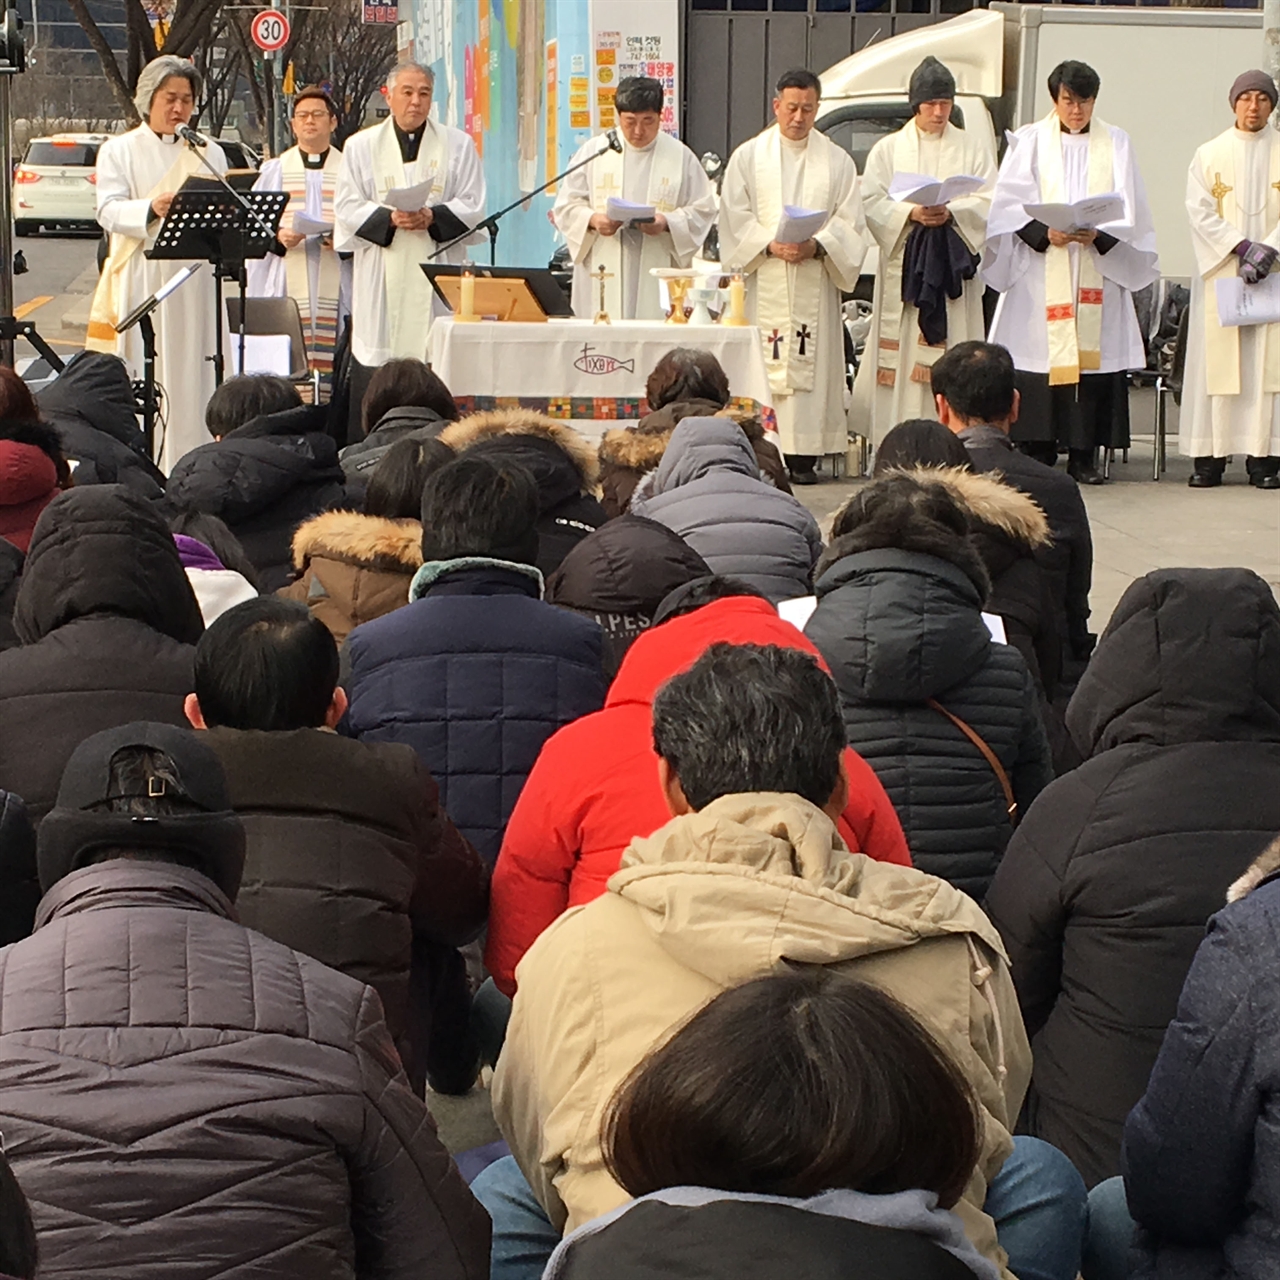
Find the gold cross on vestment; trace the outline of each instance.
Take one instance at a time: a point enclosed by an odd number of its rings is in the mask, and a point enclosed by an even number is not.
[[[620,185],[617,177],[614,173],[610,172],[603,175],[601,179],[600,186],[604,189],[606,196],[618,194],[620,190]]]
[[[1216,200],[1218,217],[1224,216],[1223,205],[1223,198],[1235,189],[1223,183],[1220,172],[1215,172],[1215,184],[1210,189],[1210,195]]]

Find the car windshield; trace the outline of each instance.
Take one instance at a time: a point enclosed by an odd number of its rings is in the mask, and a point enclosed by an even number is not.
[[[827,137],[852,155],[860,173],[865,171],[867,156],[876,142],[902,128],[911,117],[910,108],[904,107],[901,115],[888,116],[884,118],[861,118],[848,116],[829,126],[819,123]]]
[[[60,166],[95,167],[98,151],[97,144],[55,141],[33,141],[29,146],[23,163],[34,166]]]

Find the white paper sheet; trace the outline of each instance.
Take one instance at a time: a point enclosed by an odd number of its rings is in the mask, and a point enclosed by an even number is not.
[[[238,332],[232,331],[229,339],[230,363],[232,373],[266,374],[287,377],[291,370],[291,340],[287,334],[256,335],[247,334],[245,338],[245,369],[240,368],[240,344]]]
[[[294,214],[293,223],[293,231],[298,234],[307,235],[326,235],[332,233],[335,225],[331,222],[325,222],[310,217],[303,213]]]
[[[777,605],[778,615],[785,621],[802,630],[816,609],[817,601],[816,594],[780,601]],[[1002,644],[1008,644],[1004,621],[1001,616],[983,611],[981,616],[993,641]]]
[[[418,212],[428,207],[433,186],[432,181],[428,180],[409,187],[393,188],[388,191],[383,202],[394,209],[406,212]]]
[[[654,219],[656,211],[653,205],[641,204],[610,196],[606,203],[606,215],[613,221],[628,224],[651,221]]]
[[[896,173],[893,178],[888,189],[890,199],[919,206],[932,207],[944,205],[978,191],[986,185],[986,179],[973,175],[954,175],[941,181],[927,175],[907,173]]]
[[[783,209],[775,239],[780,244],[800,244],[814,237],[826,224],[830,216],[826,210],[809,210],[799,207],[787,205]]]
[[[1227,327],[1280,322],[1280,274],[1272,274],[1256,285],[1248,285],[1238,276],[1220,279],[1215,282],[1218,312],[1220,324]]]
[[[1047,203],[1023,205],[1029,219],[1040,221],[1051,229],[1066,233],[1084,229],[1093,229],[1124,217],[1124,202],[1121,194],[1109,193],[1104,195],[1090,196],[1068,204]]]

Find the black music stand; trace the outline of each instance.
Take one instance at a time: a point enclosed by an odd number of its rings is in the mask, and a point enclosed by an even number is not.
[[[225,369],[222,280],[237,280],[241,300],[240,367],[244,367],[245,334],[243,301],[247,291],[246,260],[263,258],[275,242],[275,234],[290,197],[286,192],[248,192],[239,197],[214,182],[205,188],[196,180],[189,180],[175,195],[152,248],[145,251],[146,258],[160,260],[206,260],[215,267],[216,315],[214,368],[216,385],[223,383]],[[241,202],[252,205],[252,215]]]

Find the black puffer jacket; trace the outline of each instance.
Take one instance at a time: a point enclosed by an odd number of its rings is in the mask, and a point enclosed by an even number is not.
[[[168,496],[178,505],[219,517],[233,530],[257,572],[263,592],[275,591],[288,584],[291,574],[291,545],[294,532],[306,518],[350,503],[334,440],[325,431],[326,409],[304,406],[251,420],[218,441],[194,449],[178,461],[168,481]]]
[[[1004,852],[1012,830],[1002,789],[990,764],[963,732],[925,701],[934,698],[978,733],[1001,760],[1023,812],[1053,776],[1033,678],[1015,647],[993,643],[982,617],[981,565],[951,563],[943,554],[977,558],[970,547],[939,547],[939,556],[890,548],[841,553],[856,546],[854,533],[833,542],[819,568],[816,609],[805,628],[830,668],[838,688],[850,744],[874,769],[898,812],[915,867],[943,878],[981,901]]]
[[[0,538],[0,651],[16,647],[20,642],[12,621],[25,558],[21,550],[7,540]]]
[[[367,485],[373,471],[392,445],[405,438],[436,438],[450,423],[430,408],[417,406],[404,406],[390,411],[384,415],[364,439],[344,447],[339,454],[341,465],[348,481]]]
[[[183,700],[193,687],[193,646],[203,631],[201,613],[171,535],[152,505],[121,486],[98,485],[62,492],[37,521],[13,617],[22,646],[0,654],[0,787],[22,796],[37,822],[53,803],[64,766],[77,744],[95,732],[139,720],[184,725]]]
[[[1123,1120],[1142,1094],[1207,919],[1223,902],[1227,887],[1280,829],[1280,612],[1266,582],[1246,569],[1154,571],[1127,589],[1070,704],[1067,723],[1088,759],[1043,792],[1012,840],[988,897],[987,908],[1005,940],[1036,1060],[1025,1118],[1029,1130],[1068,1153],[1090,1185],[1118,1172]]]
[[[144,497],[157,498],[164,490],[165,476],[147,455],[145,438],[140,428],[130,377],[126,366],[117,356],[96,352],[80,352],[71,359],[61,374],[36,397],[43,418],[57,429],[77,485],[120,483]]]

